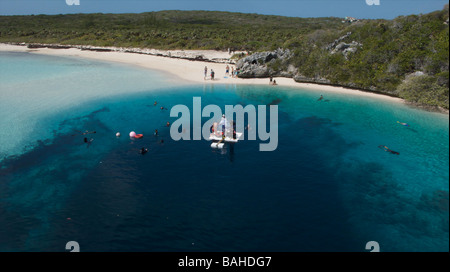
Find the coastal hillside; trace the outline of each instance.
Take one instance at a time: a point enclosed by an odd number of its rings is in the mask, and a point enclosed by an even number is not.
[[[401,97],[409,101],[423,105],[437,106],[449,109],[449,11],[447,5],[443,10],[423,15],[402,16],[389,21],[383,20],[373,20],[351,24],[337,35],[333,35],[331,31],[320,30],[308,35],[296,46],[291,45],[294,55],[288,62],[296,68],[298,72],[297,76],[300,80],[304,77],[312,79],[325,79],[327,83],[381,92]]]
[[[361,89],[403,98],[415,104],[449,109],[449,12],[447,4],[442,10],[426,14],[403,16],[390,20],[361,20],[353,18],[300,18],[224,12],[204,11],[166,11],[135,14],[95,14],[0,16],[0,42],[14,42],[147,48],[170,50],[175,49],[206,49],[240,51],[250,51],[250,56],[234,56],[241,59],[236,63],[240,71],[239,77],[261,77],[278,76],[291,77],[296,81],[335,85]]]
[[[251,51],[272,50],[280,47],[284,47],[289,40],[295,40],[302,36],[319,29],[326,29],[336,31],[345,28],[340,18],[300,18],[226,12],[206,11],[178,11],[175,10],[134,14],[78,14],[56,15],[6,16],[0,16],[0,42],[53,43],[61,44],[149,48],[170,50],[175,49],[197,49],[226,50],[230,49],[236,51],[244,50]]]

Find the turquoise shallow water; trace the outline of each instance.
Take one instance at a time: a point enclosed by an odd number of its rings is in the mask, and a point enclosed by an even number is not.
[[[50,138],[58,123],[68,118],[78,116],[92,100],[107,98],[126,93],[130,94],[153,90],[171,85],[160,73],[139,70],[133,67],[102,62],[95,62],[83,59],[46,56],[24,53],[0,53],[0,76],[1,88],[0,111],[0,137],[2,141],[0,148],[0,158],[21,153],[24,147],[31,142]],[[46,118],[52,118],[54,121],[41,122]]]
[[[0,132],[1,152],[0,185],[0,238],[0,251],[63,251],[66,241],[78,241],[83,251],[364,251],[367,241],[378,241],[382,251],[448,251],[449,199],[449,116],[415,109],[401,104],[380,99],[280,87],[219,85],[177,86],[161,74],[126,66],[81,60],[2,52],[0,58]],[[169,116],[169,111],[159,109],[160,105],[169,108],[179,103],[192,108],[192,97],[202,97],[202,105],[262,105],[277,104],[279,111],[279,145],[275,152],[259,152],[259,141],[242,141],[222,151],[212,150],[207,141],[172,141],[165,123],[177,120]],[[92,145],[87,146],[77,131],[94,130]],[[142,140],[130,140],[126,135],[132,130],[145,135]],[[378,145],[385,145],[401,154],[396,156],[383,151]],[[149,147],[149,153],[142,157],[137,151],[143,146]],[[410,127],[400,126],[397,121],[410,123]],[[121,131],[125,137],[115,138],[116,131]],[[316,101],[320,94],[324,94],[325,101]],[[152,136],[154,129],[159,129],[159,137]]]

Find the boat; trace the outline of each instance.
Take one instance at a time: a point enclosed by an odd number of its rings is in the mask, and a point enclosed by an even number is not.
[[[243,134],[242,132],[236,132],[234,135],[233,131],[235,131],[235,126],[231,125],[230,122],[228,122],[224,116],[223,116],[221,121],[219,123],[215,122],[212,127],[213,132],[209,136],[208,140],[213,141],[211,144],[211,148],[216,148],[220,149],[224,148],[225,144],[228,143],[236,143],[239,141]]]

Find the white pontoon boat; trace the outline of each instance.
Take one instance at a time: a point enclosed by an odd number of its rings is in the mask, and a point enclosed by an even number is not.
[[[213,141],[213,143],[211,143],[211,147],[214,148],[222,149],[224,147],[225,143],[237,143],[243,134],[244,133],[238,132],[236,132],[234,136],[233,133],[233,126],[227,120],[223,115],[221,122],[220,120],[220,123],[214,123],[213,126],[213,132],[209,135],[209,140]]]

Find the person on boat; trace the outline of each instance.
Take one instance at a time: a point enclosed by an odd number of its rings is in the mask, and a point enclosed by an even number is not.
[[[227,120],[225,116],[225,114],[223,114],[222,117],[221,122],[220,120],[219,126],[222,126],[222,135],[225,135],[226,126],[227,122]]]
[[[236,122],[234,121],[230,121],[232,122],[233,134],[233,139],[236,139]]]
[[[225,141],[225,135],[222,135],[222,139],[218,142],[217,141],[217,146],[221,143]]]
[[[140,150],[140,154],[144,155],[145,154],[148,152],[148,149],[144,147],[143,146]]]

